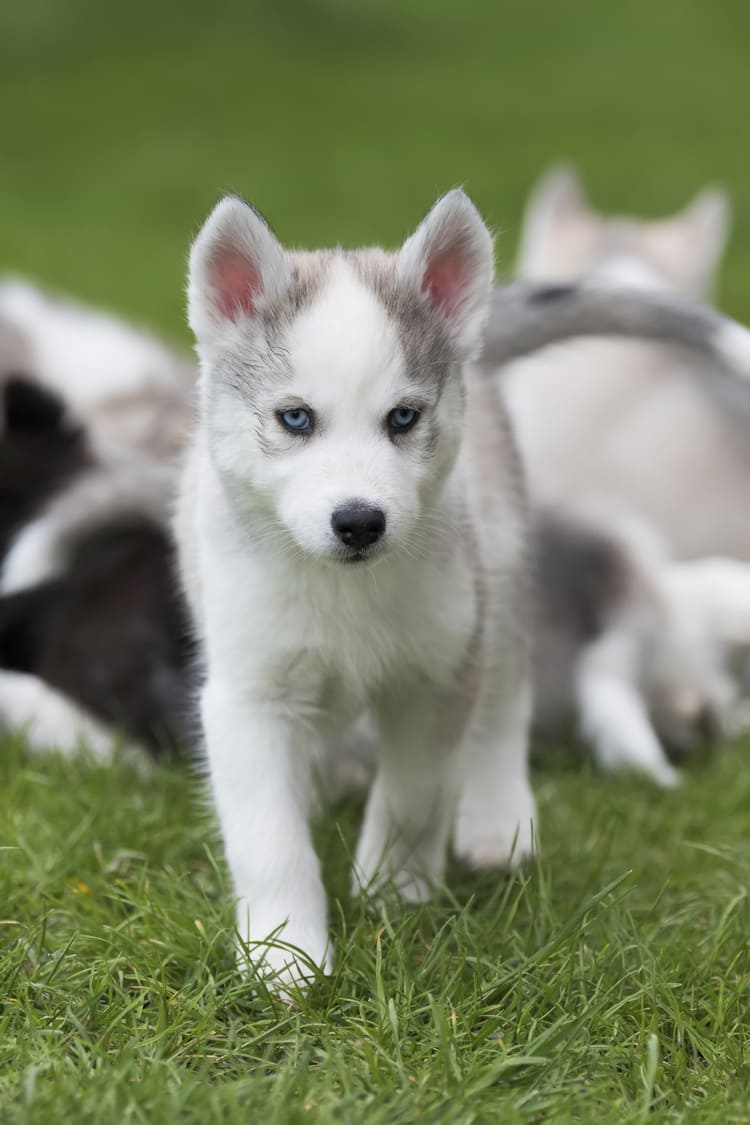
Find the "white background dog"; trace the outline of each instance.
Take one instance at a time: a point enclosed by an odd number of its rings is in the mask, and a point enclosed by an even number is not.
[[[750,385],[722,375],[708,351],[702,359],[674,346],[614,339],[572,341],[511,365],[503,374],[506,395],[528,474],[532,501],[563,524],[541,559],[553,605],[564,605],[563,617],[540,614],[538,626],[537,697],[539,719],[572,709],[604,768],[636,768],[662,784],[674,784],[679,777],[664,755],[659,735],[683,746],[708,725],[733,722],[736,693],[730,676],[732,655],[750,646],[750,523],[743,517],[750,488]],[[521,277],[562,285],[613,279],[670,301],[670,292],[698,298],[708,296],[727,236],[730,205],[720,189],[704,189],[682,212],[657,222],[599,215],[589,206],[577,176],[569,168],[549,172],[532,193],[526,212],[518,264]],[[714,557],[724,552],[746,562]],[[581,616],[590,620],[582,633]]]

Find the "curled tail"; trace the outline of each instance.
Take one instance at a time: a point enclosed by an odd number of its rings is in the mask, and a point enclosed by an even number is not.
[[[704,305],[664,290],[648,289],[591,279],[580,283],[556,284],[519,281],[498,287],[493,292],[480,362],[484,367],[494,368],[553,344],[584,336],[616,336],[648,339],[698,352],[741,379],[750,381],[750,330]]]

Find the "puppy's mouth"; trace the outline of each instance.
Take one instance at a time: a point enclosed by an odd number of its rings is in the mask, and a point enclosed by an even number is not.
[[[381,557],[384,552],[384,544],[379,543],[371,547],[361,548],[351,548],[341,547],[335,552],[334,560],[347,566],[364,565]]]

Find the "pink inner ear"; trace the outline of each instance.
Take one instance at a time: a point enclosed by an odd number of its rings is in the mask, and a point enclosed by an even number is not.
[[[263,281],[259,268],[234,251],[224,250],[215,258],[209,269],[210,284],[215,293],[220,314],[234,323],[242,315],[255,315],[257,298],[263,293]]]
[[[431,259],[423,275],[422,290],[428,294],[432,306],[450,317],[457,312],[471,282],[471,273],[465,256],[460,247],[453,246]]]

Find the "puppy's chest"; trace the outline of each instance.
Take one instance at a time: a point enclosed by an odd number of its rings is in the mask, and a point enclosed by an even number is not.
[[[430,574],[394,583],[379,575],[376,567],[370,574],[337,576],[334,571],[328,582],[304,584],[280,601],[273,597],[267,601],[264,628],[269,663],[287,682],[289,688],[312,694],[330,693],[365,703],[384,687],[414,678],[450,683],[474,631],[475,606],[471,586],[454,588],[450,594],[442,584],[431,583]]]

